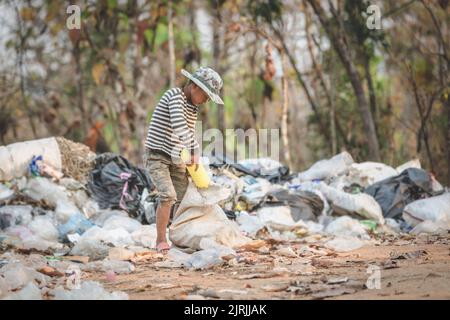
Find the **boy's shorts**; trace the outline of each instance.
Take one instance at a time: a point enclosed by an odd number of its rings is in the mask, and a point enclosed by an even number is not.
[[[189,182],[185,164],[183,163],[177,164],[173,163],[171,157],[161,151],[146,149],[144,156],[144,166],[149,172],[150,177],[158,192],[159,196],[160,202],[165,202],[169,201],[172,202],[181,201],[187,189]]]

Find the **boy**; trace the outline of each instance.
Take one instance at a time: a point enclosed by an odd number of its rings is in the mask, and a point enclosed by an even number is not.
[[[152,116],[145,145],[146,149],[144,156],[145,167],[148,169],[151,179],[159,194],[159,205],[156,212],[156,222],[157,232],[156,249],[161,252],[169,249],[166,237],[166,229],[169,221],[171,208],[176,201],[181,201],[188,186],[188,179],[185,165],[180,158],[181,150],[188,149],[191,155],[191,163],[198,164],[199,146],[195,140],[194,133],[198,112],[198,106],[204,104],[210,99],[216,103],[224,105],[219,95],[223,82],[221,78],[213,69],[206,67],[200,67],[193,75],[183,69],[181,73],[190,80],[188,84],[182,88],[173,88],[165,92],[158,104]]]

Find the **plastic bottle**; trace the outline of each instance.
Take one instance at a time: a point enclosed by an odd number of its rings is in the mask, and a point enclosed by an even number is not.
[[[185,149],[181,152],[181,159],[186,163],[187,169],[195,185],[199,188],[207,188],[210,184],[210,178],[207,173],[202,163],[198,163],[197,171],[196,168],[196,164],[187,164],[190,160],[189,150]]]

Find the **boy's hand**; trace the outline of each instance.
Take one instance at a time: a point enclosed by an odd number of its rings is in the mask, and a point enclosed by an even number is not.
[[[195,153],[191,155],[190,165],[191,163],[191,165],[195,164],[195,169],[193,170],[197,171],[199,166],[199,157],[197,153]]]

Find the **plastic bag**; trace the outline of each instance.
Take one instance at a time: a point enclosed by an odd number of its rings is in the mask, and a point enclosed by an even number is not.
[[[283,166],[280,162],[269,158],[258,158],[254,159],[247,159],[239,161],[237,165],[244,167],[249,171],[253,172],[253,176],[256,176],[264,178],[272,182],[287,179],[289,175],[289,169],[287,166]]]
[[[37,285],[32,282],[29,282],[24,288],[19,291],[12,294],[6,297],[5,300],[42,300],[42,297],[41,292]]]
[[[429,221],[445,225],[450,226],[450,193],[444,193],[444,194],[437,196],[425,199],[418,200],[413,202],[409,204],[404,208],[403,215],[404,220],[411,226],[416,226],[420,223],[424,221]]]
[[[14,190],[12,190],[6,186],[0,183],[0,202],[10,199],[14,194]]]
[[[141,223],[140,223],[136,220],[132,219],[128,217],[120,216],[114,215],[116,216],[112,216],[106,220],[103,226],[103,228],[107,230],[114,229],[122,227],[130,233],[132,233],[137,230],[141,228]]]
[[[33,220],[28,226],[29,229],[37,236],[43,239],[48,241],[52,241],[56,242],[58,239],[59,234],[51,218],[47,216],[38,216],[33,219]]]
[[[358,221],[347,216],[343,216],[338,218],[327,225],[324,232],[337,236],[346,237],[355,237],[368,240],[370,238],[362,224]]]
[[[144,209],[141,203],[141,196],[145,188],[152,190],[153,186],[147,172],[130,164],[128,160],[121,156],[110,153],[106,153],[97,157],[95,163],[95,167],[89,175],[88,188],[94,198],[102,209],[122,209],[127,211],[131,216],[136,217],[145,214]]]
[[[0,181],[7,181],[15,178],[19,178],[26,175],[28,170],[28,166],[33,156],[43,155],[46,163],[58,171],[61,171],[62,165],[61,156],[59,146],[55,138],[47,138],[43,139],[15,143],[5,146],[0,146],[0,163],[2,164],[0,168]]]
[[[135,244],[130,234],[123,228],[108,230],[103,229],[97,226],[93,226],[83,234],[72,249],[71,252],[72,255],[83,255],[91,257],[93,259],[98,259],[107,257],[110,246],[121,247]]]
[[[72,216],[71,216],[69,220],[64,224],[58,226],[58,230],[61,237],[61,238],[65,238],[68,234],[79,233],[77,234],[82,235],[85,231],[94,226],[94,224],[83,216],[82,214],[78,213]]]
[[[150,225],[142,225],[139,229],[134,231],[131,235],[136,244],[139,245],[144,246],[142,247],[152,248],[156,247],[156,239],[157,235],[156,231],[156,227],[155,223]]]
[[[337,238],[327,241],[325,244],[326,247],[334,250],[340,252],[346,252],[355,250],[360,248],[364,246],[365,245],[364,241],[361,240],[357,238],[337,237]]]
[[[295,222],[292,216],[290,206],[271,206],[269,207],[265,207],[258,209],[257,214],[261,222],[267,227],[273,230],[282,231],[289,231],[302,228],[303,229],[307,229],[306,224],[301,220]]]
[[[287,205],[290,207],[292,218],[296,221],[301,220],[305,221],[312,220],[317,221],[317,217],[321,214],[324,208],[324,204],[321,198],[316,193],[309,191],[304,191],[300,190],[292,191],[280,188],[275,190],[269,191],[265,196],[260,206],[264,207],[266,206],[270,207],[276,205]]]
[[[24,188],[24,193],[33,199],[37,201],[43,200],[47,201],[51,205],[56,206],[58,201],[69,201],[68,196],[67,190],[65,188],[54,183],[50,180],[46,178],[42,177],[34,177],[36,178],[29,179],[25,189]]]
[[[38,281],[41,285],[45,285],[51,278],[38,272],[31,268],[25,266],[19,262],[14,262],[0,268],[0,273],[4,278],[10,290],[14,290],[25,286],[29,283],[34,281],[34,280]]]
[[[10,206],[6,206],[0,207],[0,229],[4,229],[13,226],[18,225],[22,225],[27,226],[32,220],[32,215],[31,213],[33,209],[30,205],[12,205]]]
[[[385,223],[380,206],[374,198],[367,194],[362,193],[358,194],[350,194],[328,186],[323,183],[320,183],[320,189],[332,207],[334,212],[341,215],[358,215],[358,216],[377,221],[381,226]]]
[[[345,188],[355,184],[362,187],[366,187],[382,180],[398,175],[397,171],[393,168],[382,163],[372,162],[365,162],[361,163],[354,163],[349,166],[344,172],[334,179],[329,185],[340,190],[345,190]]]
[[[81,213],[79,209],[75,206],[75,204],[68,200],[60,199],[62,200],[58,200],[56,205],[55,212],[56,218],[58,222],[63,224],[68,222],[72,216],[76,216],[81,215]]]
[[[442,222],[438,223],[433,221],[427,220],[416,225],[410,232],[412,234],[418,235],[423,233],[428,234],[439,235],[443,235],[447,234],[449,229],[450,229],[450,223],[446,223]]]
[[[249,214],[245,212],[242,212],[237,216],[236,221],[239,225],[239,229],[247,235],[254,237],[258,231],[264,227],[264,225],[260,220],[258,216],[253,215],[249,215]]]
[[[416,200],[423,198],[429,198],[432,194],[432,186],[431,177],[425,170],[414,168],[410,168],[405,170],[399,175],[380,181],[368,187],[364,191],[364,193],[371,195],[379,204],[383,212],[383,217],[399,219],[406,205]]]
[[[53,292],[56,300],[128,300],[128,296],[126,293],[118,291],[112,292],[110,293],[103,288],[102,285],[97,282],[91,281],[86,281],[81,284],[80,288],[71,290],[65,290],[61,287],[56,288]]]
[[[209,238],[220,244],[230,247],[241,245],[251,240],[241,234],[236,223],[229,220],[223,211],[217,204],[221,200],[226,199],[229,195],[229,189],[222,188],[216,185],[212,185],[206,189],[197,189],[191,182],[188,187],[185,195],[176,213],[173,221],[169,229],[169,236],[172,243],[179,247],[188,247],[196,250],[200,249],[200,241],[205,238]]]
[[[352,157],[349,153],[344,151],[345,152],[340,153],[329,159],[319,161],[312,165],[309,169],[298,174],[299,181],[321,180],[337,175],[343,172],[354,162]]]

